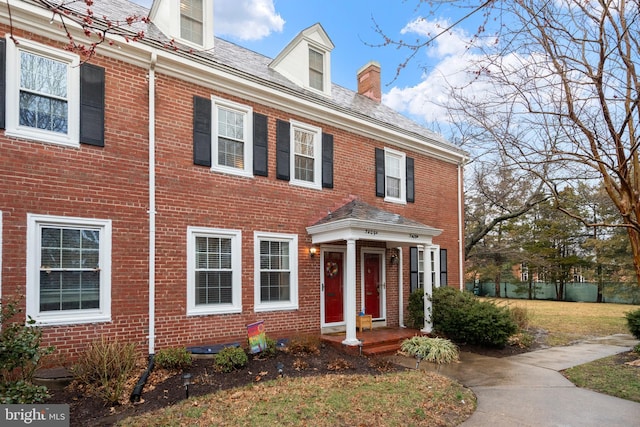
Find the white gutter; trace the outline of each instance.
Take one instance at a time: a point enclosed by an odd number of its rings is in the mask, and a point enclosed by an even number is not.
[[[459,284],[460,291],[464,291],[464,219],[463,214],[464,210],[463,203],[463,168],[463,164],[459,162],[458,167],[458,196],[459,238],[459,274],[460,286]]]
[[[399,259],[398,266],[399,272],[398,270],[399,286],[398,296],[399,302],[399,325],[401,328],[405,328],[404,319],[404,315],[403,292],[403,252],[402,247],[397,247]]]
[[[155,177],[155,68],[157,61],[157,55],[152,51],[148,77],[149,89],[149,212],[149,298],[149,316],[148,333],[149,355],[155,354],[155,253],[156,222]]]

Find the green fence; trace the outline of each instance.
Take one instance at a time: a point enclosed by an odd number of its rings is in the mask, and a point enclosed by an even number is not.
[[[605,283],[603,286],[603,302],[630,304],[640,304],[640,285],[625,283]],[[569,283],[565,284],[564,300],[578,302],[597,302],[598,286],[594,283],[584,283]],[[528,283],[500,283],[500,296],[504,298],[525,299],[529,298]],[[534,283],[532,287],[533,299],[544,300],[556,300],[556,288],[554,284],[550,283]],[[474,284],[469,282],[465,286],[466,290],[480,296],[484,296],[495,297],[495,284],[486,282]]]

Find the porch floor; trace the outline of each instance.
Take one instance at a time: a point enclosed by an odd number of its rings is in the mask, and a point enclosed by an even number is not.
[[[362,349],[361,354],[367,356],[375,356],[379,355],[392,354],[399,350],[401,344],[404,340],[417,335],[420,336],[424,335],[420,330],[404,328],[380,327],[372,330],[366,329],[361,332],[357,329],[356,336],[362,343]],[[322,342],[340,349],[346,353],[353,354],[360,354],[360,346],[348,346],[341,343],[346,337],[345,332],[335,332],[337,333],[324,334],[320,336]]]

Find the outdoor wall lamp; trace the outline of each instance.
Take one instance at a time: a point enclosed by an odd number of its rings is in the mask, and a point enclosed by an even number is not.
[[[193,384],[191,382],[192,375],[189,373],[184,373],[182,376],[183,381],[183,385],[185,389],[186,397],[188,400],[189,396],[189,385]]]
[[[309,256],[312,258],[314,258],[317,253],[317,248],[315,247],[311,247],[309,250]]]
[[[393,265],[397,265],[399,261],[399,258],[397,254],[396,253],[392,253],[390,257],[390,264]]]
[[[419,369],[419,366],[422,359],[422,356],[418,354],[417,353],[415,357],[416,359],[416,370]]]
[[[276,368],[277,368],[278,373],[278,377],[282,378],[284,376],[283,369],[284,371],[284,366],[282,362],[277,362]]]

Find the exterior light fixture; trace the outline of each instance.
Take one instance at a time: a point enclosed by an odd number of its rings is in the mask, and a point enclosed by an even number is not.
[[[186,397],[188,400],[189,396],[189,386],[193,383],[191,382],[192,376],[190,373],[183,373],[182,377],[183,381],[183,385],[185,389]]]
[[[398,257],[397,253],[392,253],[390,257],[390,264],[393,265],[397,265],[399,261],[399,257]]]
[[[418,354],[416,354],[416,370],[419,369],[419,366],[422,359],[422,356]]]
[[[311,247],[309,250],[309,254],[311,258],[314,258],[317,253],[317,248],[315,247]]]
[[[283,372],[284,366],[282,362],[277,362],[276,368],[277,368],[278,373],[278,377],[282,378],[284,376]]]

